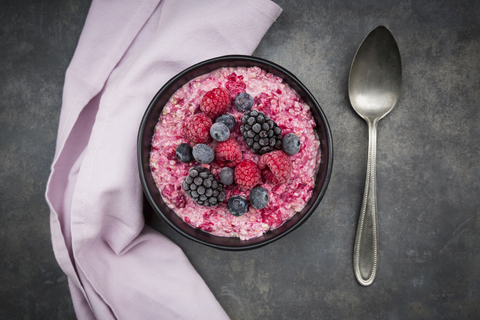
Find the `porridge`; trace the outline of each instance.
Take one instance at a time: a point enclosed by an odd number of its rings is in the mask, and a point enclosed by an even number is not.
[[[150,165],[153,177],[165,203],[189,225],[218,236],[238,237],[242,240],[258,237],[270,230],[276,229],[297,212],[302,210],[311,197],[320,160],[320,143],[314,130],[316,125],[308,105],[303,102],[296,92],[279,78],[257,67],[221,68],[192,80],[175,92],[163,109],[155,129],[150,157]]]

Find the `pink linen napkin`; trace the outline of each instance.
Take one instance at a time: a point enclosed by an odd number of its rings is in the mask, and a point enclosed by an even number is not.
[[[145,226],[142,211],[142,191],[136,163],[136,138],[139,124],[147,105],[161,86],[177,73],[189,66],[206,59],[227,54],[251,54],[265,33],[281,12],[281,8],[269,0],[162,0],[140,0],[98,1],[94,0],[92,4],[76,50],[66,74],[56,151],[45,195],[51,211],[51,228],[53,249],[58,263],[67,275],[77,318],[85,319],[229,319],[204,282],[191,265],[179,247],[162,235]]]

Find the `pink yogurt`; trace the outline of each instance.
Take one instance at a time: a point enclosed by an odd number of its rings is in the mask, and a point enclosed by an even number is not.
[[[320,160],[320,143],[314,129],[316,125],[308,105],[303,102],[296,92],[279,78],[257,67],[246,68],[242,67],[234,68],[219,68],[210,73],[195,78],[176,91],[165,106],[156,126],[152,142],[152,149],[150,157],[150,166],[155,181],[165,203],[189,225],[218,236],[238,237],[242,240],[258,237],[270,230],[276,229],[297,212],[302,210],[311,197]],[[300,139],[302,145],[298,153],[290,157],[293,167],[291,178],[286,184],[274,185],[263,179],[260,185],[268,191],[270,199],[268,204],[264,209],[258,210],[249,205],[249,210],[243,216],[237,217],[229,213],[227,206],[228,199],[234,195],[242,195],[248,199],[250,190],[240,188],[234,184],[225,188],[226,198],[224,202],[213,208],[198,205],[184,193],[181,185],[190,168],[199,164],[194,161],[187,163],[181,163],[176,159],[175,150],[180,143],[191,143],[181,134],[185,121],[194,114],[201,112],[199,106],[204,93],[221,86],[231,91],[232,101],[240,91],[249,93],[256,100],[252,110],[262,111],[279,125],[282,130],[282,136],[294,132]],[[258,164],[259,157],[250,151],[243,140],[239,129],[243,113],[237,111],[233,104],[227,112],[235,117],[236,125],[230,134],[239,142],[243,155],[243,159],[251,159]],[[209,169],[218,178],[221,168],[214,162],[203,166]],[[209,145],[215,150],[216,141],[212,141]]]

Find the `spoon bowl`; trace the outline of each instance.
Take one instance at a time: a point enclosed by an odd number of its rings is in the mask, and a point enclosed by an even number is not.
[[[355,240],[353,261],[354,265],[354,272],[358,282],[365,287],[372,284],[376,276],[378,264],[378,242],[376,182],[376,141],[378,121],[390,112],[395,105],[400,93],[402,74],[401,58],[397,43],[391,32],[385,26],[379,26],[366,37],[360,46],[356,54],[351,67],[348,85],[349,98],[354,110],[368,123],[369,133],[368,158],[366,180],[363,200]]]
[[[376,118],[379,120],[389,113],[395,105],[400,92],[402,73],[400,53],[395,39],[390,31],[385,27],[379,26],[370,33],[363,41],[356,54],[351,67],[348,86],[350,101],[355,111],[364,119],[368,118],[372,120]]]

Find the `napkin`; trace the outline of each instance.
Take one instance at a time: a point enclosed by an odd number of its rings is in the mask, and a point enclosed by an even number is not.
[[[281,8],[269,0],[162,0],[137,0],[99,1],[93,0],[77,48],[66,73],[56,150],[46,191],[46,198],[50,208],[52,244],[57,261],[67,276],[75,311],[79,319],[228,319],[227,315],[179,247],[164,236],[145,225],[142,213],[142,192],[136,161],[136,140],[139,124],[148,104],[161,86],[173,76],[187,67],[203,60],[227,54],[251,54],[265,33],[281,12]]]

